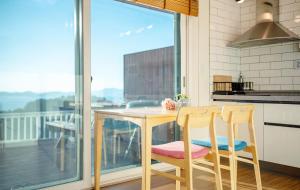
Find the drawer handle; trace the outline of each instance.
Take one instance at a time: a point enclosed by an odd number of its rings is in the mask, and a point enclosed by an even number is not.
[[[300,125],[286,124],[278,123],[264,122],[264,125],[273,126],[283,127],[290,128],[300,128]]]

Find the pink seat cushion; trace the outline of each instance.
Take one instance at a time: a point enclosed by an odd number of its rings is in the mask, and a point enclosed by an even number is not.
[[[184,145],[183,141],[176,141],[174,142],[169,143],[165,144],[157,145],[152,146],[152,153],[154,153],[160,155],[174,158],[179,159],[184,159]],[[192,144],[191,146],[192,152],[192,157],[193,159],[200,158],[205,156],[209,153],[209,149],[208,148]]]

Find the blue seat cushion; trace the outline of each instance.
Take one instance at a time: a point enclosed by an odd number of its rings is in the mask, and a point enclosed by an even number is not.
[[[228,138],[223,136],[217,136],[218,149],[221,150],[228,150]],[[210,139],[201,139],[195,140],[195,139],[191,141],[193,144],[202,146],[207,147],[211,147],[211,144]],[[235,151],[239,151],[245,149],[247,147],[247,143],[244,141],[239,140],[235,140]]]

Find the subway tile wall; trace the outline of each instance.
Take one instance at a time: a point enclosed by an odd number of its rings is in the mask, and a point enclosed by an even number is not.
[[[300,60],[300,54],[299,43],[292,42],[294,43],[287,43],[240,49],[240,68],[247,81],[253,81],[255,90],[300,90],[300,68],[297,67],[297,60]],[[297,34],[300,35],[300,0],[280,0],[280,12],[279,19],[281,24]],[[256,0],[246,0],[241,6],[241,31],[242,33],[254,26],[256,19],[256,11],[255,13]]]
[[[239,75],[241,62],[240,55],[240,49],[227,47],[226,45],[240,35],[241,27],[241,10],[240,6],[233,0],[211,0],[210,3],[210,78],[211,90],[212,88],[212,81],[213,75],[232,75],[234,80],[238,80],[237,79]]]

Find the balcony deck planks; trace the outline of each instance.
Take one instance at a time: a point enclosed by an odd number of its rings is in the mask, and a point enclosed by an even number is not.
[[[76,167],[72,167],[75,161],[73,157],[74,153],[74,150],[66,150],[66,158],[65,170],[61,172],[55,158],[58,154],[51,143],[49,144],[40,144],[33,146],[20,147],[10,148],[6,148],[0,152],[0,190],[8,190],[45,183],[66,179],[72,178],[76,177]]]

